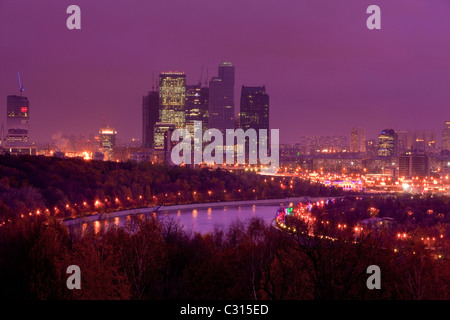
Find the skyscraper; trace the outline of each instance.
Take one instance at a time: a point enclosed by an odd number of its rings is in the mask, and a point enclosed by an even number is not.
[[[442,133],[442,149],[450,151],[450,120],[446,121],[444,125],[444,129]]]
[[[190,85],[186,86],[186,102],[185,106],[186,122],[186,130],[187,128],[192,135],[194,131],[194,121],[202,121],[202,134],[208,129],[209,113],[208,107],[209,95],[209,88],[203,87],[199,84],[197,85]]]
[[[239,126],[245,131],[249,129],[254,129],[259,137],[259,129],[266,129],[269,136],[269,96],[266,92],[265,86],[259,87],[250,87],[242,86],[241,91],[240,105]],[[246,155],[250,156],[250,148],[246,146],[244,150]],[[259,146],[258,144],[258,140],[252,142]]]
[[[213,128],[221,130],[223,133],[227,129],[234,129],[234,95],[235,73],[235,68],[231,62],[222,62],[219,67],[218,72],[218,77],[213,77],[210,82],[209,91],[209,128]]]
[[[29,102],[28,98],[24,96],[11,95],[7,97],[7,127],[6,146],[13,148],[21,147],[25,147],[29,146]]]
[[[160,74],[159,79],[159,118],[160,122],[170,123],[174,124],[176,128],[185,128],[185,109],[186,87],[186,74],[179,72],[166,72]]]
[[[355,152],[355,153],[359,152],[364,153],[366,152],[366,146],[365,129],[363,128],[351,128],[350,137],[350,152]]]
[[[116,143],[116,136],[117,132],[115,129],[107,127],[105,128],[101,128],[99,132],[100,144],[100,149],[104,155],[106,160],[111,160],[113,149],[115,147]]]
[[[264,86],[260,87],[250,87],[242,86],[241,92],[240,107],[240,127],[245,130],[252,128],[259,132],[258,129],[265,129],[269,130],[269,95],[267,94]]]
[[[384,129],[378,136],[379,142],[378,155],[381,156],[394,156],[398,155],[398,137],[397,135],[393,129]]]
[[[142,148],[152,148],[154,141],[154,128],[155,124],[159,121],[159,95],[158,91],[150,91],[147,95],[143,97],[142,130]]]

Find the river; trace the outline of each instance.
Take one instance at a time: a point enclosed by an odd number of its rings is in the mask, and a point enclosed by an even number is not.
[[[202,233],[212,232],[217,227],[226,230],[232,222],[239,221],[245,223],[253,217],[257,217],[263,219],[267,224],[271,223],[277,211],[281,207],[305,200],[305,197],[298,198],[267,200],[245,201],[218,203],[207,203],[184,205],[162,207],[157,210],[156,216],[163,221],[171,219],[178,222],[182,225],[184,230]],[[143,208],[139,209],[129,210],[105,214],[99,214],[88,217],[74,219],[65,221],[64,224],[73,232],[84,232],[89,228],[93,228],[94,232],[96,233],[114,226],[122,227],[135,216],[142,218],[153,215],[156,208]],[[313,198],[312,201],[322,200],[327,198]]]

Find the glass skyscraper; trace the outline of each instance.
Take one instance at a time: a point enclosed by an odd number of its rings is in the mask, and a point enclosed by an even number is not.
[[[160,122],[169,123],[173,124],[177,128],[185,128],[185,110],[186,88],[186,74],[179,72],[166,72],[160,74],[159,79],[159,118]]]
[[[142,148],[152,148],[154,141],[154,128],[155,124],[159,121],[159,95],[158,91],[150,91],[147,95],[143,97],[142,122]]]
[[[231,62],[222,62],[219,67],[218,72],[218,77],[213,77],[210,82],[209,91],[209,128],[213,128],[218,129],[224,132],[228,129],[234,129],[234,95],[235,73],[235,68]]]
[[[241,92],[240,109],[240,127],[245,130],[252,128],[259,132],[258,129],[265,129],[269,130],[269,97],[264,86],[260,87],[250,87],[242,86]]]
[[[208,108],[209,94],[209,88],[203,87],[199,84],[200,85],[188,85],[186,91],[186,103],[185,107],[186,119],[186,130],[187,128],[192,135],[194,131],[194,121],[202,121],[202,135],[208,128],[209,112]]]

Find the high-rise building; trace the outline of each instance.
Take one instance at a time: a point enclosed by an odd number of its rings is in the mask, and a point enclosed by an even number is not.
[[[142,148],[152,148],[154,141],[154,128],[155,124],[159,121],[159,95],[158,91],[150,91],[147,95],[143,97],[142,130]]]
[[[166,134],[167,131],[172,131],[176,129],[174,124],[170,123],[161,122],[157,122],[154,127],[154,143],[153,148],[156,150],[165,150]]]
[[[366,151],[366,138],[365,129],[363,128],[351,128],[350,137],[350,152],[359,153],[357,152],[365,153]]]
[[[110,160],[112,156],[113,149],[116,145],[116,138],[117,132],[115,129],[107,127],[105,128],[101,128],[99,132],[100,144],[100,149],[101,151],[104,155],[106,160]]]
[[[446,121],[444,125],[444,129],[442,133],[442,149],[445,150],[450,151],[450,121]]]
[[[384,129],[378,136],[379,141],[378,146],[378,155],[381,156],[394,156],[398,155],[398,137],[394,130],[392,129]]]
[[[24,96],[11,95],[7,97],[7,120],[6,124],[7,128],[6,146],[12,148],[25,147],[29,146],[29,102],[28,98]]]
[[[240,107],[239,122],[239,126],[245,131],[249,129],[254,129],[259,137],[259,129],[266,129],[269,137],[269,95],[266,93],[265,86],[259,87],[250,87],[242,86],[241,91]],[[244,150],[246,155],[250,156],[250,149],[246,146]],[[258,140],[251,142],[257,145],[259,150]],[[246,143],[249,143],[248,139],[246,139]],[[256,153],[256,150],[252,151]],[[267,148],[269,144],[267,143]]]
[[[414,154],[409,152],[405,154],[400,156],[399,157],[399,176],[402,177],[408,177],[406,178],[417,177],[422,178],[430,176],[430,163],[428,155],[424,154]]]
[[[250,87],[242,86],[241,92],[240,109],[240,127],[245,130],[252,128],[258,132],[259,129],[265,129],[269,130],[269,95],[266,93],[265,86],[259,87]]]
[[[208,107],[209,95],[209,88],[203,87],[199,84],[197,85],[186,85],[186,102],[185,106],[186,122],[186,130],[187,128],[192,135],[194,132],[194,121],[198,121],[202,122],[202,134],[208,129],[209,113]]]
[[[399,148],[399,152],[404,152],[412,150],[416,151],[425,152],[431,152],[437,150],[437,135],[434,131],[418,130],[406,130],[402,131],[396,131],[398,138]]]
[[[186,79],[186,74],[179,72],[166,72],[160,74],[159,79],[159,118],[160,122],[171,123],[177,128],[184,128],[185,126]]]
[[[218,77],[213,77],[210,82],[209,91],[209,128],[213,128],[218,129],[224,132],[228,129],[234,129],[234,95],[235,73],[235,68],[231,62],[222,62],[219,67],[218,72]]]

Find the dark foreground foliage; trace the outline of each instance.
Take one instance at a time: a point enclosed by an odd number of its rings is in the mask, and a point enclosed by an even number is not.
[[[380,237],[367,236],[354,243],[350,241],[326,241],[282,232],[255,218],[247,224],[236,222],[227,230],[218,230],[204,235],[187,233],[177,224],[171,221],[162,223],[155,219],[134,220],[125,228],[111,228],[105,232],[101,231],[96,234],[88,229],[83,236],[71,234],[66,228],[52,218],[37,217],[0,227],[0,299],[243,299],[247,300],[266,299],[449,299],[450,263],[445,259],[435,260],[424,247],[417,246],[413,254],[409,251],[395,253],[388,240],[383,243]],[[81,268],[81,290],[67,290],[66,285],[66,267],[74,264]],[[368,265],[378,265],[382,272],[381,290],[369,290],[366,285]]]

